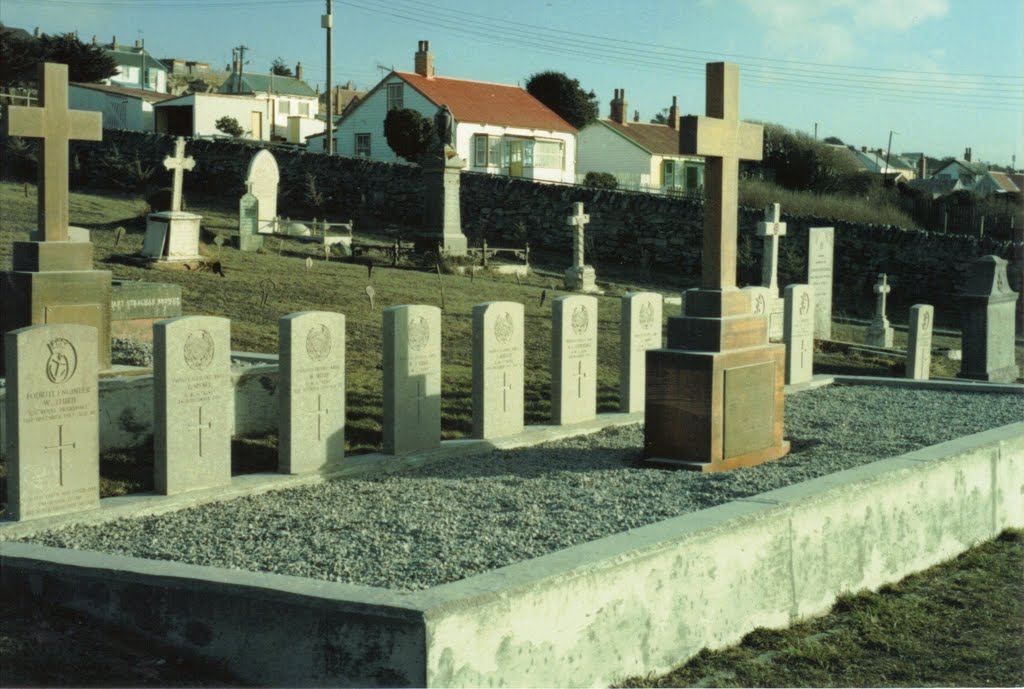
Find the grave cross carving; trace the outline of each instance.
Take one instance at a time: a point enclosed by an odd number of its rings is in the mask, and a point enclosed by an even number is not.
[[[69,237],[68,189],[69,171],[69,140],[102,140],[102,113],[68,110],[68,67],[64,64],[45,63],[38,66],[39,106],[7,106],[4,118],[5,135],[39,139],[39,154],[42,162],[38,166],[38,227],[42,234],[43,241],[67,241]]]
[[[183,175],[184,171],[191,171],[195,165],[195,160],[190,156],[185,158],[185,142],[184,137],[179,136],[176,140],[174,157],[169,156],[164,159],[163,164],[166,169],[173,171],[173,186],[171,210],[176,212],[181,210],[183,179]]]
[[[680,122],[680,152],[705,157],[705,196],[701,288],[712,290],[736,288],[736,278],[739,160],[761,160],[763,151],[763,130],[762,126],[738,120],[738,94],[739,66],[729,63],[709,63],[706,68],[706,116],[687,116]]]
[[[578,384],[578,398],[582,399],[582,384],[584,379],[588,377],[587,373],[583,369],[582,364],[582,360],[578,360],[578,370],[576,375]]]
[[[201,405],[198,410],[198,424],[189,428],[188,430],[198,430],[198,453],[201,458],[203,455],[203,429],[212,430],[212,422],[210,421],[203,422],[203,408]]]
[[[410,399],[415,399],[417,407],[417,424],[421,423],[422,419],[422,402],[427,399],[423,391],[423,380],[417,379],[416,383],[417,385],[415,394]]]
[[[589,214],[584,213],[584,205],[581,201],[574,204],[574,211],[573,215],[567,218],[567,225],[573,228],[573,267],[584,267],[584,241],[585,225],[590,222],[590,218]]]
[[[322,421],[325,414],[329,413],[329,410],[322,407],[322,396],[318,393],[317,400],[317,409],[308,411],[311,414],[317,414],[317,440],[322,441]]]
[[[507,401],[508,395],[512,390],[513,386],[508,380],[508,372],[503,370],[503,381],[502,385],[503,401],[503,411],[508,411]]]
[[[873,290],[877,296],[876,301],[876,319],[885,320],[887,294],[891,291],[891,287],[887,284],[887,274],[883,273],[878,274],[878,282],[874,285]]]
[[[58,425],[58,441],[56,445],[52,446],[47,446],[43,449],[50,450],[58,450],[59,485],[63,487],[63,453],[66,448],[74,449],[76,446],[76,442],[66,443],[63,440],[63,424]]]
[[[757,224],[756,232],[758,237],[763,237],[764,245],[762,269],[762,286],[771,288],[773,297],[778,296],[777,272],[778,262],[779,238],[786,235],[787,224],[780,221],[780,204],[775,203],[765,207],[764,220]]]

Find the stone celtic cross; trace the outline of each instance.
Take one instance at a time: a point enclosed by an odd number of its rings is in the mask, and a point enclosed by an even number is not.
[[[574,204],[574,211],[573,215],[568,217],[566,223],[568,226],[573,227],[573,267],[584,267],[584,238],[585,226],[590,220],[589,214],[584,213],[584,205],[581,201]]]
[[[887,294],[891,291],[891,287],[887,284],[887,274],[883,273],[878,274],[878,282],[874,285],[873,290],[877,296],[876,305],[876,319],[885,320],[886,310],[886,302]]]
[[[765,209],[764,220],[757,223],[756,234],[764,240],[764,245],[762,269],[762,286],[770,288],[773,296],[777,296],[778,287],[777,277],[779,238],[786,235],[786,223],[780,221],[780,203],[769,204]]]
[[[738,92],[739,66],[729,63],[709,63],[706,68],[706,116],[688,116],[682,120],[680,128],[680,148],[683,153],[705,157],[705,197],[701,288],[715,290],[736,288],[736,280],[739,160],[761,160],[763,151],[763,130],[762,126],[739,121]]]
[[[68,109],[68,67],[64,64],[45,63],[38,66],[39,107],[7,105],[4,119],[6,135],[40,139],[38,174],[38,226],[44,241],[67,241],[69,237],[68,187],[69,177],[69,141],[73,139],[82,140],[102,140],[102,115],[98,113],[72,110]]]
[[[190,156],[185,158],[185,142],[184,137],[179,136],[176,140],[175,151],[174,156],[169,156],[164,159],[163,164],[165,168],[173,172],[173,188],[171,210],[176,212],[181,210],[183,179],[183,175],[184,171],[191,171],[195,165],[195,160]]]

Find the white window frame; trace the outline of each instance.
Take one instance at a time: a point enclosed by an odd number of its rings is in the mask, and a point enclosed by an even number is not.
[[[354,155],[358,157],[371,157],[372,143],[371,133],[368,132],[354,133]],[[365,142],[365,146],[360,145]]]
[[[394,82],[387,84],[387,111],[404,108],[404,82]]]
[[[278,102],[278,113],[281,115],[291,115],[291,100],[282,98]]]

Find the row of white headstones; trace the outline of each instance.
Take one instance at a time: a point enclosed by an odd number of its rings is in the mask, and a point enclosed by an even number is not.
[[[27,327],[7,334],[8,515],[18,519],[73,512],[99,506],[99,407],[96,362],[96,330],[71,324]],[[154,324],[154,481],[156,493],[172,494],[227,485],[231,480],[231,438],[236,411],[231,375],[229,318],[187,315]],[[279,472],[293,474],[319,471],[344,456],[345,398],[345,316],[334,312],[308,311],[281,317],[279,325]],[[385,454],[404,454],[438,448],[441,428],[441,310],[434,306],[406,305],[383,311],[383,433]],[[472,381],[473,438],[490,439],[517,435],[524,431],[525,307],[517,302],[485,302],[472,310]],[[597,408],[598,299],[591,295],[568,295],[552,299],[551,415],[554,425],[576,424],[596,418]],[[620,326],[620,411],[640,413],[645,405],[645,352],[663,346],[662,295],[642,292],[623,295]],[[787,383],[810,379],[813,344],[813,293],[807,285],[787,286]]]

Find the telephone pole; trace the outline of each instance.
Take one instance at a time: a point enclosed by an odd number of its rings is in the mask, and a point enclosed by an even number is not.
[[[333,104],[332,81],[332,0],[326,0],[326,14],[322,16],[322,26],[326,31],[326,92],[327,96],[326,111],[326,131],[325,150],[328,155],[333,155],[334,151],[333,132]]]
[[[242,73],[244,62],[244,54],[246,50],[248,50],[247,46],[241,45],[236,48],[238,52],[238,74],[236,80],[236,92],[240,94],[242,86]]]
[[[890,130],[885,162],[885,168],[884,172],[886,175],[890,173],[889,166],[889,161],[890,157],[891,149],[892,138],[894,133],[898,134],[899,133],[892,130]]]

